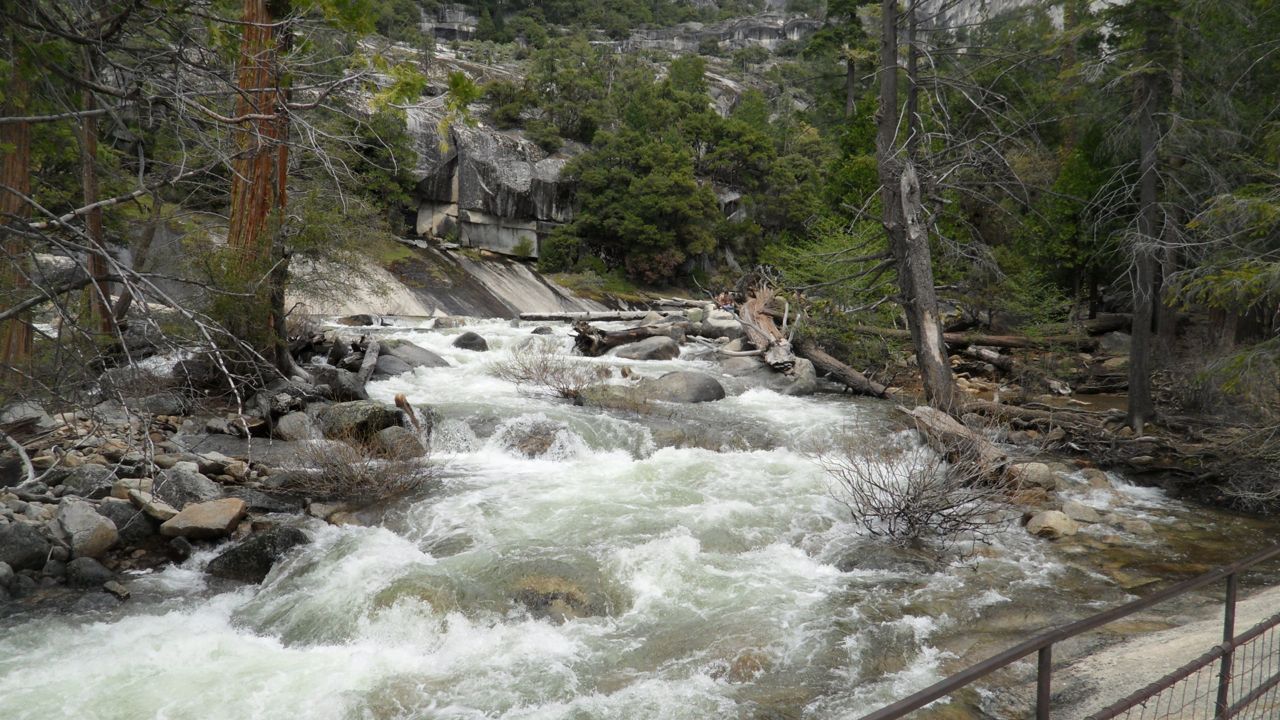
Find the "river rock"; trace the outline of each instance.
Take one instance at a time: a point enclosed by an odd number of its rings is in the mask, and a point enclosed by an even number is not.
[[[70,494],[90,499],[99,499],[109,496],[112,492],[116,474],[110,468],[100,465],[86,464],[72,470],[62,481],[65,494]]]
[[[680,353],[679,345],[672,338],[664,336],[655,336],[616,348],[609,353],[616,357],[631,360],[669,360],[678,357]]]
[[[71,560],[65,567],[66,582],[72,587],[89,588],[100,587],[111,581],[115,580],[115,575],[98,561],[89,557],[80,557]]]
[[[153,492],[154,482],[153,478],[122,478],[113,483],[110,495],[113,498],[126,500],[130,498],[130,491],[136,491],[149,494]]]
[[[374,377],[381,378],[391,377],[410,372],[414,369],[406,362],[398,358],[391,355],[382,355],[377,358],[375,368]]]
[[[44,565],[49,554],[50,545],[35,526],[26,522],[14,522],[0,527],[0,563],[6,564],[14,571],[39,569]]]
[[[303,504],[300,500],[278,497],[252,488],[242,487],[234,487],[228,489],[226,493],[228,497],[234,497],[245,501],[249,511],[271,513],[296,513],[302,509]]]
[[[777,375],[777,383],[769,383],[780,394],[791,396],[804,396],[813,394],[817,388],[817,379],[816,370],[812,362],[804,358],[796,358],[793,368],[790,372]]]
[[[736,339],[744,336],[744,330],[737,316],[726,311],[718,310],[713,310],[699,323],[700,332],[694,333],[705,337],[714,338],[722,338]]]
[[[15,574],[13,569],[7,562],[0,562],[0,589],[8,589],[12,587],[15,579]]]
[[[1094,468],[1084,468],[1079,472],[1085,481],[1093,488],[1100,489],[1111,489],[1112,485],[1108,476],[1104,471]]]
[[[287,441],[295,441],[317,439],[323,436],[320,429],[309,415],[304,412],[293,412],[282,416],[275,422],[274,433],[276,438]]]
[[[340,325],[351,327],[361,327],[374,326],[378,324],[377,318],[370,314],[353,314],[336,319],[335,322]]]
[[[542,326],[538,326],[532,329],[531,334],[536,335],[552,335],[554,331],[551,327],[543,325]]]
[[[535,575],[523,578],[516,583],[513,594],[515,600],[527,607],[533,616],[560,622],[570,619],[603,614],[604,610],[601,604],[593,599],[578,585],[563,577]]]
[[[1100,514],[1092,508],[1076,501],[1066,501],[1062,507],[1062,512],[1077,523],[1095,524],[1102,521]]]
[[[1075,535],[1078,531],[1078,527],[1075,521],[1061,511],[1046,511],[1036,514],[1027,524],[1027,531],[1031,534],[1049,539],[1055,539]]]
[[[1104,353],[1115,355],[1128,355],[1130,350],[1131,338],[1129,334],[1119,331],[1114,331],[1103,334],[1098,338],[1099,348]]]
[[[453,341],[452,345],[457,348],[480,352],[489,350],[487,341],[481,336],[473,331],[467,331],[460,335]]]
[[[129,499],[134,506],[140,509],[150,517],[161,522],[167,521],[178,514],[178,510],[156,498],[150,493],[134,490],[128,492]]]
[[[57,520],[62,530],[68,537],[70,542],[72,557],[100,557],[119,540],[119,536],[115,524],[109,519],[99,514],[95,506],[82,500],[67,497],[63,499],[58,505]]]
[[[216,539],[228,535],[247,514],[246,502],[238,498],[224,498],[205,502],[197,503],[187,506],[176,515],[163,523],[160,528],[161,534],[167,537],[181,537],[189,539]]]
[[[419,457],[425,454],[425,449],[416,434],[404,427],[398,425],[381,429],[374,437],[375,444],[393,458],[404,459]]]
[[[407,341],[393,339],[386,341],[380,345],[381,356],[390,356],[402,361],[412,368],[421,367],[435,368],[449,366],[448,361],[431,351]]]
[[[654,380],[647,380],[641,384],[647,397],[657,400],[676,403],[696,403],[720,400],[726,396],[723,386],[713,377],[707,374],[689,371],[675,371],[664,375]]]
[[[329,387],[329,393],[335,400],[344,401],[364,400],[368,398],[364,385],[360,380],[357,374],[344,369],[324,364],[313,364],[306,368],[319,385]]]
[[[136,507],[130,501],[114,498],[105,498],[97,505],[97,512],[112,521],[118,532],[120,543],[126,547],[137,546],[156,533],[157,529],[155,522],[141,509]]]
[[[400,425],[402,421],[402,413],[398,408],[372,400],[364,400],[333,404],[323,409],[318,416],[319,427],[324,437],[332,439],[357,439],[368,440],[385,428]]]
[[[1047,464],[1038,462],[1012,464],[1008,470],[1013,477],[1024,485],[1044,488],[1048,490],[1054,490],[1057,484],[1055,475],[1052,470]]]
[[[153,415],[183,415],[187,409],[187,405],[183,397],[176,393],[168,391],[141,396],[124,398],[123,405],[130,411],[134,413],[143,413]]]
[[[29,424],[34,427],[45,430],[58,426],[56,422],[39,404],[29,401],[24,401],[5,406],[0,412],[0,425],[16,425]]]
[[[213,576],[249,583],[260,583],[269,573],[274,564],[280,560],[293,548],[310,542],[310,538],[299,528],[288,526],[272,528],[252,536],[228,549],[209,562],[206,571]]]
[[[1128,519],[1120,521],[1119,526],[1125,531],[1137,535],[1149,535],[1154,533],[1154,530],[1150,523],[1145,520],[1139,519]]]
[[[153,495],[159,499],[180,511],[190,504],[214,500],[223,496],[221,488],[206,476],[188,467],[189,463],[178,463],[173,468],[163,471],[155,481]]]

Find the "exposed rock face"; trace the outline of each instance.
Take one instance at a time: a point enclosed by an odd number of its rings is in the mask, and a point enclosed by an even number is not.
[[[619,43],[619,48],[625,52],[655,49],[679,53],[696,52],[704,41],[712,40],[718,42],[722,51],[754,46],[774,50],[784,42],[802,40],[817,31],[823,23],[818,19],[779,12],[769,12],[748,17],[732,19],[710,24],[686,23],[667,28],[637,30],[626,40]]]
[[[273,566],[293,548],[310,542],[310,538],[301,530],[295,527],[284,526],[267,530],[251,537],[227,550],[208,563],[207,572],[214,576],[250,583],[260,583],[268,574]]]
[[[514,133],[505,133],[489,128],[451,124],[442,151],[438,111],[411,109],[408,114],[408,127],[419,155],[417,192],[420,202],[416,229],[419,235],[445,236],[456,232],[459,243],[509,254],[538,255],[538,239],[572,217],[572,191],[560,178],[570,154],[548,155],[535,144]],[[521,244],[526,244],[527,252],[515,253]]]

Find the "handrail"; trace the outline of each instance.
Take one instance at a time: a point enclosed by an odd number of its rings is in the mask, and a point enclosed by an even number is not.
[[[1280,544],[1256,553],[1235,563],[1178,583],[1151,595],[1040,634],[898,701],[862,717],[861,720],[896,720],[1019,660],[1033,653],[1039,653],[1037,718],[1048,718],[1048,689],[1047,666],[1051,658],[1051,646],[1056,643],[1113,622],[1155,605],[1226,578],[1232,578],[1241,571],[1280,555]],[[1229,606],[1229,612],[1234,613],[1234,608]]]

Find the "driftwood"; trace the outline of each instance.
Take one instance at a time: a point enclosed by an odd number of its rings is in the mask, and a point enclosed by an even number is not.
[[[976,346],[969,346],[963,350],[963,355],[970,357],[989,364],[1005,372],[1013,372],[1015,368],[1015,364],[1013,358],[999,353],[986,347]]]
[[[855,393],[881,398],[888,398],[889,388],[874,381],[828,354],[812,341],[805,339],[799,339],[792,345],[798,355],[811,361],[818,370],[824,372],[832,379],[844,385]]]
[[[757,349],[763,351],[763,360],[777,371],[787,372],[795,365],[795,354],[790,342],[777,327],[769,311],[769,307],[774,298],[773,291],[767,287],[758,287],[752,291],[739,309],[739,319],[751,344]]]
[[[357,375],[361,384],[367,383],[375,369],[380,350],[380,346],[377,341],[370,339],[366,348],[364,357]]]
[[[579,321],[574,324],[576,349],[584,356],[595,357],[602,355],[610,349],[656,336],[670,337],[677,342],[683,342],[688,323],[666,323],[654,326],[643,326],[614,331],[607,331],[591,326],[587,321]]]

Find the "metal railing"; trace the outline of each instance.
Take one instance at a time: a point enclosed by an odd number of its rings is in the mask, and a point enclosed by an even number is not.
[[[1240,635],[1235,634],[1236,607],[1239,573],[1280,555],[1280,544],[1232,564],[1179,583],[1130,603],[1040,634],[894,703],[865,716],[860,720],[897,720],[1035,653],[1037,657],[1035,720],[1050,720],[1054,645],[1154,606],[1225,579],[1223,642],[1196,660],[1092,716],[1089,720],[1109,720],[1141,707],[1177,685],[1219,662],[1212,708],[1214,720],[1230,720],[1261,701],[1280,685],[1280,666],[1272,670],[1273,656],[1280,659],[1280,644],[1270,631],[1280,625],[1280,615],[1275,615]],[[1267,638],[1268,647],[1276,644],[1276,652],[1266,657],[1267,670],[1255,672],[1251,667],[1250,676],[1271,673],[1270,677],[1261,677],[1248,690],[1233,682],[1233,665],[1238,651]],[[1261,717],[1280,717],[1280,707]]]

